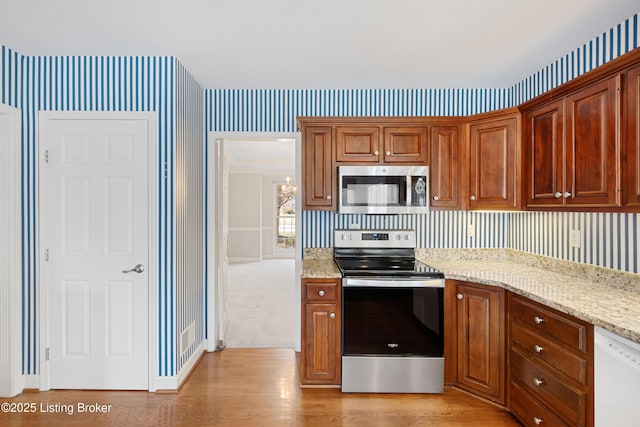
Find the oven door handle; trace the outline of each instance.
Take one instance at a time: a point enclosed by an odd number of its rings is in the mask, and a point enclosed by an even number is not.
[[[444,280],[440,279],[407,279],[397,278],[375,279],[366,279],[348,278],[342,280],[342,287],[374,287],[397,288],[444,288]]]

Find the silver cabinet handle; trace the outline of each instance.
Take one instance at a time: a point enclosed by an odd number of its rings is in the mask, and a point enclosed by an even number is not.
[[[335,312],[334,314],[333,312],[329,314],[329,316],[332,320],[333,319],[335,318]]]
[[[545,384],[545,381],[542,379],[534,378],[533,381],[534,385],[539,386],[541,386]]]
[[[563,194],[560,192],[555,192],[554,195],[554,197],[558,199],[561,198]]]
[[[439,200],[439,196],[437,195],[436,194],[433,198],[433,200],[438,201]]]
[[[379,151],[377,149],[375,152],[374,150],[374,155],[378,156],[379,155]]]
[[[476,196],[472,196],[474,195],[470,196],[470,200],[472,201],[475,201],[476,200]]]
[[[123,270],[122,273],[128,273],[133,272],[140,273],[144,272],[144,266],[141,264],[137,264],[136,266],[131,269],[127,270]]]
[[[544,349],[545,348],[541,346],[536,344],[535,346],[534,344],[534,351],[537,353],[541,353]]]
[[[324,290],[320,290],[318,293],[319,296],[322,297],[325,295],[325,291]]]
[[[331,195],[327,195],[326,198],[327,200],[331,200],[332,198],[332,196]]]
[[[458,300],[462,300],[463,299],[463,295],[460,293],[459,292],[456,296],[456,297]]]
[[[541,425],[543,423],[543,419],[542,419],[538,417],[534,417],[533,420],[533,422],[537,425]]]
[[[386,153],[387,156],[390,156],[391,154],[390,150],[389,152],[388,150]]]
[[[536,316],[534,316],[534,323],[538,324],[538,325],[544,322],[544,319],[540,317]]]
[[[564,192],[563,195],[564,198],[568,198],[572,196],[572,193],[568,192]]]

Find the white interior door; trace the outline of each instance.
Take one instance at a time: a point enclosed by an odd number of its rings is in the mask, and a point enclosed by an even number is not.
[[[43,172],[47,179],[40,181],[44,211],[45,275],[49,305],[49,379],[51,388],[90,389],[148,389],[148,321],[149,278],[146,269],[149,257],[148,236],[149,209],[148,202],[148,173],[149,125],[146,120],[51,120],[41,122],[40,145],[45,157]]]

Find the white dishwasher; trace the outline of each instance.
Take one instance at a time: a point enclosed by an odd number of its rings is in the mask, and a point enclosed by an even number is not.
[[[595,427],[617,427],[636,426],[640,425],[640,344],[631,341],[596,326],[594,332],[595,339],[594,368]]]

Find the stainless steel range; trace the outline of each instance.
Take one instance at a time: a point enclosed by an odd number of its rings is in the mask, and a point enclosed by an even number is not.
[[[334,260],[342,272],[342,392],[422,393],[442,393],[444,385],[444,359],[443,355],[444,317],[443,313],[444,274],[415,259],[416,235],[415,230],[335,230]]]

